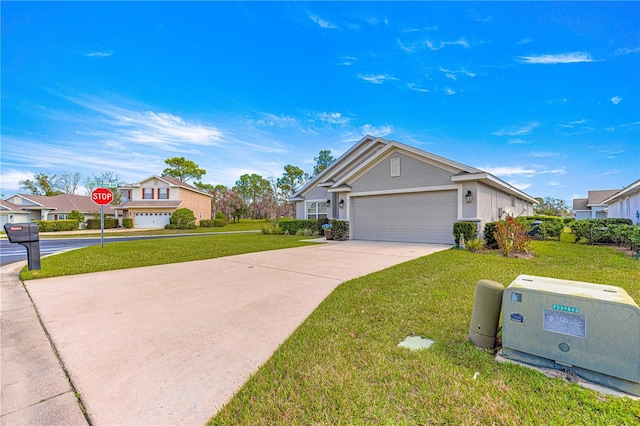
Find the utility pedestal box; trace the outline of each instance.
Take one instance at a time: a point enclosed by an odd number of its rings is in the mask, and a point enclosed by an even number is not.
[[[631,297],[621,287],[533,276],[519,275],[505,290],[503,296],[503,357],[542,367],[573,371],[579,376],[590,381],[640,397],[640,309]]]

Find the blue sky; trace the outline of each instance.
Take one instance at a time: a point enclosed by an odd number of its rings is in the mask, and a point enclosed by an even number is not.
[[[166,158],[184,156],[208,171],[202,182],[232,186],[243,173],[257,173],[265,177],[281,177],[286,164],[295,164],[310,173],[319,150],[328,149],[337,157],[367,133],[391,139],[490,172],[533,196],[549,196],[570,201],[592,189],[619,189],[640,178],[640,3],[469,2],[139,2],[28,3],[1,2],[2,21],[1,190],[5,196],[18,191],[18,182],[37,173],[59,174],[79,171],[85,177],[110,170],[129,183],[163,171]]]

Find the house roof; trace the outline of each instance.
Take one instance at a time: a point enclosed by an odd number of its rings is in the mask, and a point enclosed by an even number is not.
[[[603,201],[609,197],[615,194],[620,190],[598,190],[588,191],[588,206],[592,206],[603,205]]]
[[[117,210],[121,210],[133,208],[179,208],[183,201],[178,200],[142,200],[136,201],[134,200],[116,207]]]
[[[575,198],[577,199],[573,199],[573,207],[572,209],[577,211],[582,210],[588,210],[588,199],[586,198]]]
[[[608,197],[601,202],[604,204],[609,204],[613,202],[617,201],[623,197],[629,196],[640,192],[640,178],[638,180],[619,191],[616,192]]]
[[[23,213],[28,213],[28,212],[24,210],[19,206],[4,200],[0,200],[0,212],[4,212]]]
[[[136,183],[129,184],[118,187],[118,189],[122,189],[137,188],[142,186],[146,182],[155,179],[162,181],[166,183],[171,187],[178,187],[204,195],[212,198],[212,195],[199,189],[196,187],[173,177],[152,175]]]
[[[99,213],[101,208],[90,199],[92,197],[72,194],[61,194],[53,196],[47,196],[27,194],[15,194],[6,198],[12,198],[18,196],[35,204],[32,205],[15,205],[24,210],[54,210],[60,214],[70,213],[73,210],[83,213]],[[105,213],[114,214],[113,207],[110,205],[105,205]]]
[[[380,159],[395,151],[400,151],[441,167],[455,174],[452,179],[453,182],[472,181],[480,181],[526,200],[537,205],[537,200],[494,176],[481,170],[401,143],[367,135],[321,173],[297,191],[289,200],[298,202],[306,192],[317,186],[328,187],[328,192],[341,192],[349,189],[349,185]]]

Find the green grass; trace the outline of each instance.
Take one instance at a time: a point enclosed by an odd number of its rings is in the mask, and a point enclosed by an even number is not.
[[[185,230],[175,229],[155,229],[137,230],[133,229],[118,231],[120,230],[105,230],[105,236],[137,236],[160,235],[191,234],[205,233],[257,231],[261,230],[261,226],[268,221],[262,220],[257,220],[244,219],[236,223],[230,222],[224,227],[205,228],[199,227],[192,229]],[[100,237],[101,232],[99,229],[92,232],[80,232],[74,231],[43,233],[39,233],[40,239],[55,238],[79,238]],[[2,234],[6,235],[3,231]]]
[[[507,285],[520,273],[622,286],[636,301],[640,301],[640,262],[612,248],[577,245],[563,241],[532,242],[537,257],[530,259],[517,259],[450,249],[341,284],[286,341],[222,410],[211,420],[210,425],[397,425],[455,424],[572,425],[627,425],[640,423],[640,401],[604,396],[560,379],[552,379],[524,367],[496,362],[492,353],[477,348],[466,340],[476,284],[479,279],[492,279]],[[422,335],[437,341],[429,350],[411,352],[396,345],[410,334]]]
[[[103,248],[97,245],[42,258],[40,270],[29,271],[26,266],[21,271],[20,278],[25,280],[129,268],[208,259],[245,253],[294,247],[313,244],[302,242],[306,237],[252,234],[240,234],[162,238],[104,244]]]

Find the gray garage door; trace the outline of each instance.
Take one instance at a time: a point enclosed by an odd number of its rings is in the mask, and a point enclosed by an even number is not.
[[[453,244],[452,225],[457,220],[457,191],[439,191],[433,192],[356,197],[352,197],[352,220],[350,226],[351,239],[368,240],[436,243]]]

